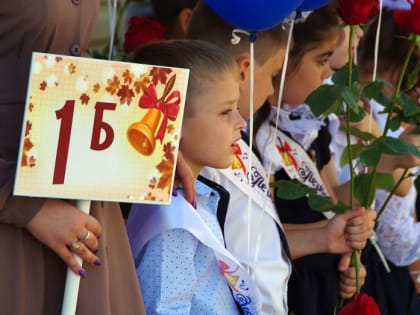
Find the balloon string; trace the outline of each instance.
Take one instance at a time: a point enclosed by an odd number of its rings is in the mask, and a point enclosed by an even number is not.
[[[252,165],[252,160],[253,152],[252,154],[253,132],[253,119],[254,97],[254,42],[256,38],[255,33],[251,33],[247,31],[240,29],[234,29],[232,32],[232,36],[231,43],[234,45],[239,44],[241,37],[237,34],[244,34],[249,37],[250,47],[250,81],[249,112],[249,124],[248,128],[249,134],[249,140],[248,157],[249,155],[247,166],[248,172],[251,173]],[[252,202],[253,195],[252,186],[252,181],[249,177],[248,182],[249,191],[247,203],[247,209],[246,213],[247,217],[247,256],[249,259],[251,255],[250,252],[251,229],[250,220],[250,213]],[[247,272],[250,273],[250,267],[248,264],[246,267]],[[254,278],[253,273],[250,277]]]
[[[293,31],[295,22],[293,19],[290,23],[289,32],[287,40],[287,45],[286,45],[284,61],[282,70],[281,74],[281,78],[279,86],[279,90],[276,107],[277,109],[275,124],[275,128],[277,129],[278,128],[280,113],[281,102],[283,97],[285,77],[286,75],[289,56],[291,46],[292,38]],[[270,160],[267,172],[267,183],[269,183],[270,175],[272,171],[272,161],[270,158]],[[270,142],[273,141],[275,134],[271,132],[270,137],[271,137]]]
[[[383,4],[383,0],[379,0],[379,14],[377,27],[376,34],[374,52],[374,61],[372,77],[372,81],[375,81],[377,77],[377,71],[378,61],[379,49],[380,35],[382,18]],[[371,132],[372,128],[373,110],[373,106],[370,106],[370,110],[368,124],[368,131]]]
[[[284,84],[287,68],[290,50],[292,41],[292,37],[295,20],[291,20],[289,24],[290,24],[286,47],[285,50],[285,55],[281,75],[277,104],[277,114],[276,118],[275,127],[277,129],[279,121],[279,116],[281,103],[282,97],[283,99]],[[261,244],[262,238],[262,234],[265,231],[260,231],[257,238],[257,242],[255,246],[255,253],[253,261],[253,265],[257,265]],[[270,176],[272,169],[272,162],[270,158],[268,169],[266,174],[265,183],[266,187],[270,187],[269,184],[270,180]],[[259,213],[258,223],[260,222],[263,214],[266,210],[267,202],[269,201],[269,197],[264,199],[263,210]],[[270,133],[269,144],[274,140],[275,133]]]
[[[112,58],[115,39],[116,18],[117,16],[117,4],[118,0],[113,0],[113,4],[111,2],[112,0],[108,0],[108,8],[110,35],[109,46],[108,59],[111,60]]]
[[[252,158],[253,154],[252,150],[253,144],[253,131],[254,127],[253,125],[254,103],[254,68],[255,64],[254,53],[254,43],[251,39],[250,44],[250,89],[249,112],[249,135],[248,172],[252,175]],[[251,258],[250,250],[251,230],[251,209],[253,196],[252,183],[252,178],[249,178],[248,181],[249,189],[247,209],[247,242],[248,258]],[[251,274],[252,279],[254,279],[254,273]],[[246,267],[249,273],[249,266]]]

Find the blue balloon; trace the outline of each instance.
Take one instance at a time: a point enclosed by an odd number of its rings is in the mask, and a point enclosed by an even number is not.
[[[301,4],[296,10],[299,11],[311,11],[321,7],[329,3],[332,0],[304,0]]]
[[[288,16],[302,4],[303,0],[205,0],[206,4],[211,8],[220,16],[235,27],[249,31],[258,31],[268,29],[279,24]]]

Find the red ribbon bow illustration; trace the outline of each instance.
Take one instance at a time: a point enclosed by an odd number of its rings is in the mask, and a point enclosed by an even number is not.
[[[235,157],[235,158],[233,162],[232,169],[236,169],[241,168],[245,175],[246,173],[246,168],[244,163],[242,159],[241,160],[242,151],[239,145],[239,144],[236,143],[234,146],[235,148],[235,153],[234,151]]]
[[[293,165],[296,170],[298,168],[297,163],[292,154],[291,153],[292,150],[288,142],[286,141],[285,141],[283,146],[276,145],[277,149],[282,156],[286,166]]]
[[[142,108],[154,108],[158,109],[163,113],[164,117],[160,125],[159,129],[155,138],[160,140],[161,144],[162,142],[167,129],[168,119],[174,121],[176,118],[180,108],[180,95],[179,91],[174,91],[167,96],[164,100],[158,99],[155,87],[152,83],[145,90],[139,101],[139,106]]]

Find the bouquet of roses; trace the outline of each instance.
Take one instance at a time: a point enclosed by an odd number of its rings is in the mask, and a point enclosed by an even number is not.
[[[420,70],[419,64],[412,73],[407,74],[407,66],[413,52],[420,47],[420,0],[409,0],[408,5],[411,10],[394,10],[393,14],[395,22],[411,34],[407,39],[410,43],[410,47],[403,64],[399,79],[392,97],[385,96],[384,87],[389,83],[379,80],[374,80],[370,82],[360,82],[357,68],[353,61],[352,41],[357,27],[361,24],[368,22],[379,13],[379,0],[339,0],[338,13],[344,22],[350,26],[349,46],[349,62],[335,73],[332,78],[334,85],[322,85],[308,97],[306,101],[315,115],[326,115],[334,113],[345,118],[345,124],[343,128],[346,134],[347,145],[341,157],[340,162],[341,166],[348,165],[350,172],[350,196],[348,204],[341,201],[334,203],[330,197],[320,196],[314,190],[296,182],[290,183],[282,183],[282,189],[277,190],[280,198],[293,199],[307,195],[309,204],[314,210],[325,211],[331,210],[337,213],[341,213],[353,207],[353,202],[357,201],[361,206],[370,207],[374,201],[376,189],[384,189],[390,192],[388,197],[378,213],[378,218],[387,205],[387,203],[402,181],[413,175],[407,169],[401,174],[401,178],[394,183],[393,175],[378,172],[377,167],[382,155],[412,155],[420,158],[420,151],[415,145],[400,138],[387,137],[387,131],[398,129],[402,123],[416,125],[420,123],[420,109],[415,100],[402,90],[402,82],[406,80],[406,91],[414,86]],[[360,121],[367,114],[359,104],[362,98],[372,99],[383,105],[387,114],[387,118],[383,134],[378,137],[369,132],[359,130],[352,127],[352,123]],[[356,270],[356,293],[352,300],[340,310],[339,315],[350,314],[354,315],[363,314],[379,314],[379,308],[372,298],[364,294],[360,294],[360,285],[358,279],[359,262],[358,251],[352,250],[352,264]],[[369,168],[369,172],[356,172],[360,165]],[[352,136],[359,140],[355,143],[351,141]]]

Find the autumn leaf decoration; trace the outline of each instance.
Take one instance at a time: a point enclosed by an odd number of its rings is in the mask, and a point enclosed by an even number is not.
[[[160,176],[157,182],[157,188],[163,189],[168,188],[169,190],[171,183],[175,158],[174,156],[175,146],[172,145],[170,141],[166,142],[163,147],[164,155],[162,159],[156,166],[157,170],[160,172]]]
[[[25,130],[23,146],[21,161],[21,167],[34,167],[36,164],[36,159],[30,152],[34,145],[32,142],[30,138],[30,132],[32,128],[32,123],[28,120],[27,119],[25,126]],[[29,110],[32,111],[33,107],[33,103],[29,103]]]

